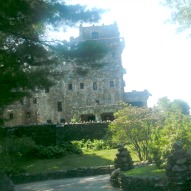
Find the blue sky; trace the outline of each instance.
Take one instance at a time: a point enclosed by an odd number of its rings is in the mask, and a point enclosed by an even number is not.
[[[126,84],[125,91],[130,91],[135,90],[140,91],[147,89],[152,95],[148,101],[148,105],[152,106],[156,104],[158,99],[165,96],[172,100],[175,99],[181,99],[187,102],[191,106],[191,39],[187,38],[187,33],[176,34],[176,26],[166,22],[166,21],[170,16],[170,11],[165,7],[161,6],[157,0],[95,0],[97,1],[91,0],[69,0],[70,3],[74,3],[86,4],[90,7],[95,7],[107,9],[111,10],[105,14],[99,24],[111,24],[115,21],[117,22],[121,36],[125,38],[126,47],[125,48],[122,55],[123,65],[126,69],[127,73],[124,77]],[[78,35],[78,29],[72,33]]]

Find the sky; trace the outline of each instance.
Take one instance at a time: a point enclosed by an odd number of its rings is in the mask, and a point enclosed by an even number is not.
[[[148,106],[152,106],[157,104],[158,99],[166,96],[171,100],[178,99],[185,100],[191,107],[191,38],[188,38],[186,33],[177,34],[176,29],[177,26],[166,21],[170,18],[170,9],[159,4],[159,0],[79,0],[69,0],[70,3],[74,3],[86,4],[90,7],[96,7],[111,10],[102,16],[102,19],[99,24],[111,24],[117,22],[120,34],[125,40],[125,48],[122,54],[122,59],[123,65],[127,72],[124,78],[126,84],[125,91],[131,91],[133,90],[142,91],[146,89],[153,95],[148,100]],[[78,34],[78,28],[77,30],[77,36]]]

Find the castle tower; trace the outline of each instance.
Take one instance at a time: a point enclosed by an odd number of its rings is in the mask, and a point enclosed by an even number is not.
[[[34,93],[33,97],[22,103],[17,102],[13,105],[9,106],[4,114],[4,118],[9,120],[4,124],[8,126],[45,123],[53,123],[53,124],[69,122],[74,119],[78,121],[98,121],[113,120],[113,113],[120,109],[119,102],[123,101],[128,102],[129,99],[132,103],[132,98],[128,97],[128,93],[124,93],[124,84],[123,75],[125,71],[122,65],[121,55],[124,48],[124,40],[120,36],[117,25],[116,23],[109,25],[82,27],[84,26],[80,25],[79,30],[79,38],[71,38],[70,43],[76,43],[84,41],[93,41],[107,45],[109,49],[108,53],[101,60],[102,67],[94,68],[82,65],[83,66],[78,65],[78,72],[76,72],[76,66],[72,63],[62,64],[55,69],[57,75],[55,79],[55,85],[48,90],[44,90]]]

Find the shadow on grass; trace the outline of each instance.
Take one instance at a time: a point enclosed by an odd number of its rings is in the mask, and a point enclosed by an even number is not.
[[[107,159],[102,157],[95,154],[87,154],[77,155],[71,154],[73,155],[68,155],[62,158],[58,159],[49,159],[37,160],[25,161],[27,162],[23,163],[23,166],[26,170],[26,172],[31,173],[41,173],[54,171],[61,170],[66,170],[78,168],[92,167],[101,166],[113,165],[113,160]]]

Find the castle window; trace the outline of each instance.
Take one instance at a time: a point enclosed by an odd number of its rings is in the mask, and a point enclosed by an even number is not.
[[[80,83],[80,89],[84,89],[84,83]]]
[[[49,124],[52,124],[52,121],[51,120],[47,120],[48,125]]]
[[[110,86],[111,88],[114,87],[114,81],[110,81]]]
[[[33,98],[33,104],[37,104],[37,98]]]
[[[61,118],[63,119],[60,119],[60,123],[65,123],[65,119]]]
[[[97,90],[97,82],[93,82],[93,90]]]
[[[46,87],[45,89],[45,93],[49,93],[49,87]]]
[[[62,110],[62,102],[57,102],[58,113],[59,112],[63,111]]]
[[[26,112],[26,117],[29,118],[31,117],[31,113],[30,112]]]
[[[97,32],[92,32],[92,39],[98,39],[99,37],[99,33]]]
[[[99,100],[96,100],[96,104],[99,104]]]
[[[14,117],[13,113],[9,113],[9,118],[11,121]]]
[[[69,84],[68,85],[68,90],[72,90],[73,86],[72,88],[72,83],[71,83]]]

